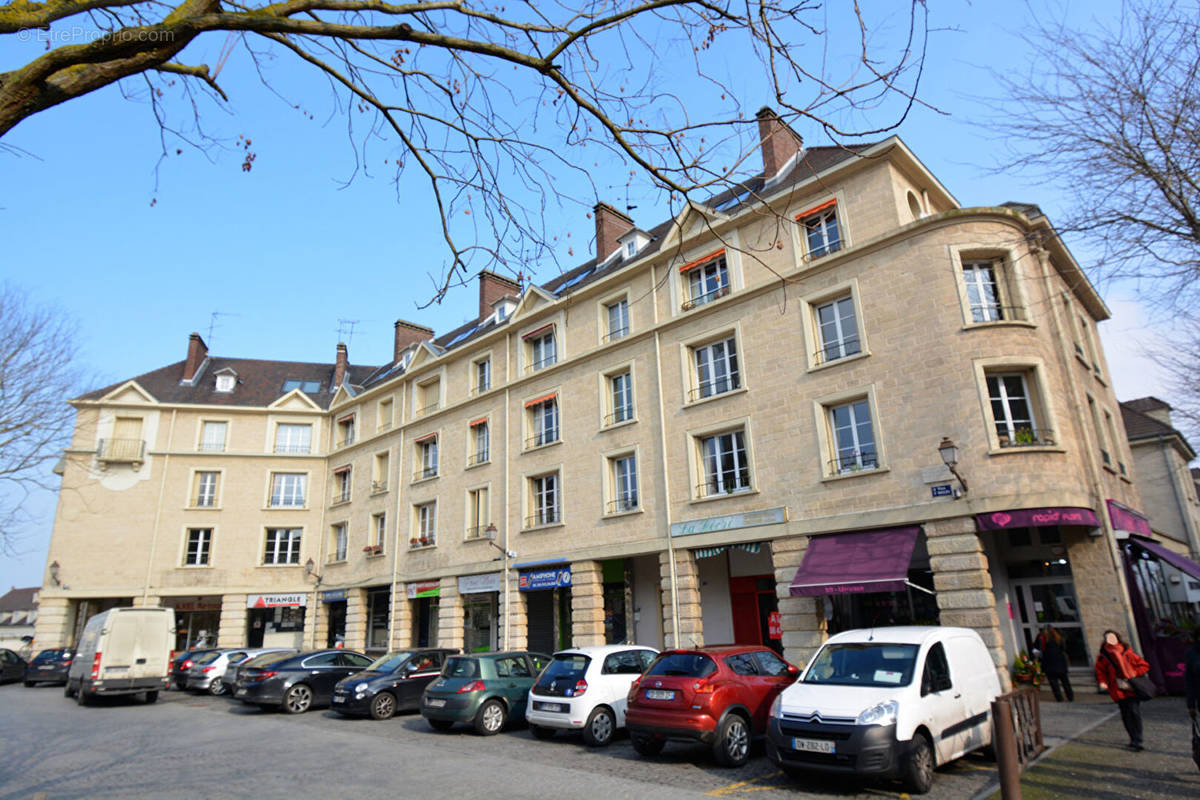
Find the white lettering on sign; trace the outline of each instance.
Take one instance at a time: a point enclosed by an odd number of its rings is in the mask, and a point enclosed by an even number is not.
[[[670,532],[673,537],[717,532],[721,531],[754,527],[783,523],[787,521],[787,507],[781,507],[757,511],[734,514],[691,521],[672,523]]]
[[[460,594],[499,592],[502,588],[500,573],[492,573],[488,574],[462,576],[458,577],[458,590]]]
[[[247,595],[247,608],[303,607],[307,605],[308,594],[286,594]]]

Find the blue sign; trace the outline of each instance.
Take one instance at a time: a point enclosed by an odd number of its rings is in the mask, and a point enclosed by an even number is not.
[[[931,486],[931,494],[933,498],[944,497],[949,497],[953,496],[953,491],[950,484],[943,484]]]
[[[563,587],[569,587],[571,583],[571,568],[567,567],[556,567],[526,571],[519,574],[518,587],[520,591],[530,591],[552,589]]]
[[[321,598],[323,602],[335,602],[347,600],[348,591],[344,589],[339,590],[333,590],[323,591],[321,594]]]

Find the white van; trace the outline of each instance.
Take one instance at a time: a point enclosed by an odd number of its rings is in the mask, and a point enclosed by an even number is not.
[[[175,635],[173,609],[156,607],[121,607],[111,609],[91,617],[86,624],[70,669],[64,693],[82,705],[93,695],[145,693],[146,703],[157,701],[159,691],[168,687],[172,652]]]
[[[811,770],[852,775],[902,778],[911,793],[926,793],[931,787],[935,767],[992,744],[990,704],[1001,692],[999,677],[990,653],[977,632],[967,628],[911,626],[852,630],[831,637],[816,654],[797,683],[784,690],[769,711],[767,756],[787,774],[797,776]]]

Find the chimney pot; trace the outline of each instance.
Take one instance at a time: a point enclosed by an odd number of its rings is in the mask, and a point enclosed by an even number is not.
[[[187,382],[193,380],[200,366],[207,356],[208,349],[200,335],[194,331],[189,337],[187,356],[184,367],[182,379]]]
[[[424,341],[432,340],[435,332],[431,328],[403,320],[397,320],[394,325],[394,346],[393,363],[398,362],[403,352],[412,345]]]
[[[596,263],[600,264],[620,248],[619,238],[635,228],[634,223],[630,217],[605,203],[599,202],[594,207],[596,251]]]
[[[763,107],[757,113],[764,178],[770,178],[776,175],[794,156],[803,151],[803,138],[782,120],[774,110],[768,107]]]
[[[348,366],[348,349],[346,344],[338,342],[336,349],[336,360],[334,373],[333,386],[336,388],[343,384],[346,374]]]

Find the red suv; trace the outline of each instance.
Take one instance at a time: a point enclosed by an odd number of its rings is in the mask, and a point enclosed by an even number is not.
[[[626,723],[635,750],[642,755],[658,755],[668,740],[711,743],[716,761],[725,766],[742,766],[748,759],[751,738],[765,736],[769,710],[776,696],[795,681],[800,671],[769,649],[759,646],[730,645],[691,650],[673,650],[662,652],[630,689],[627,702]]]

